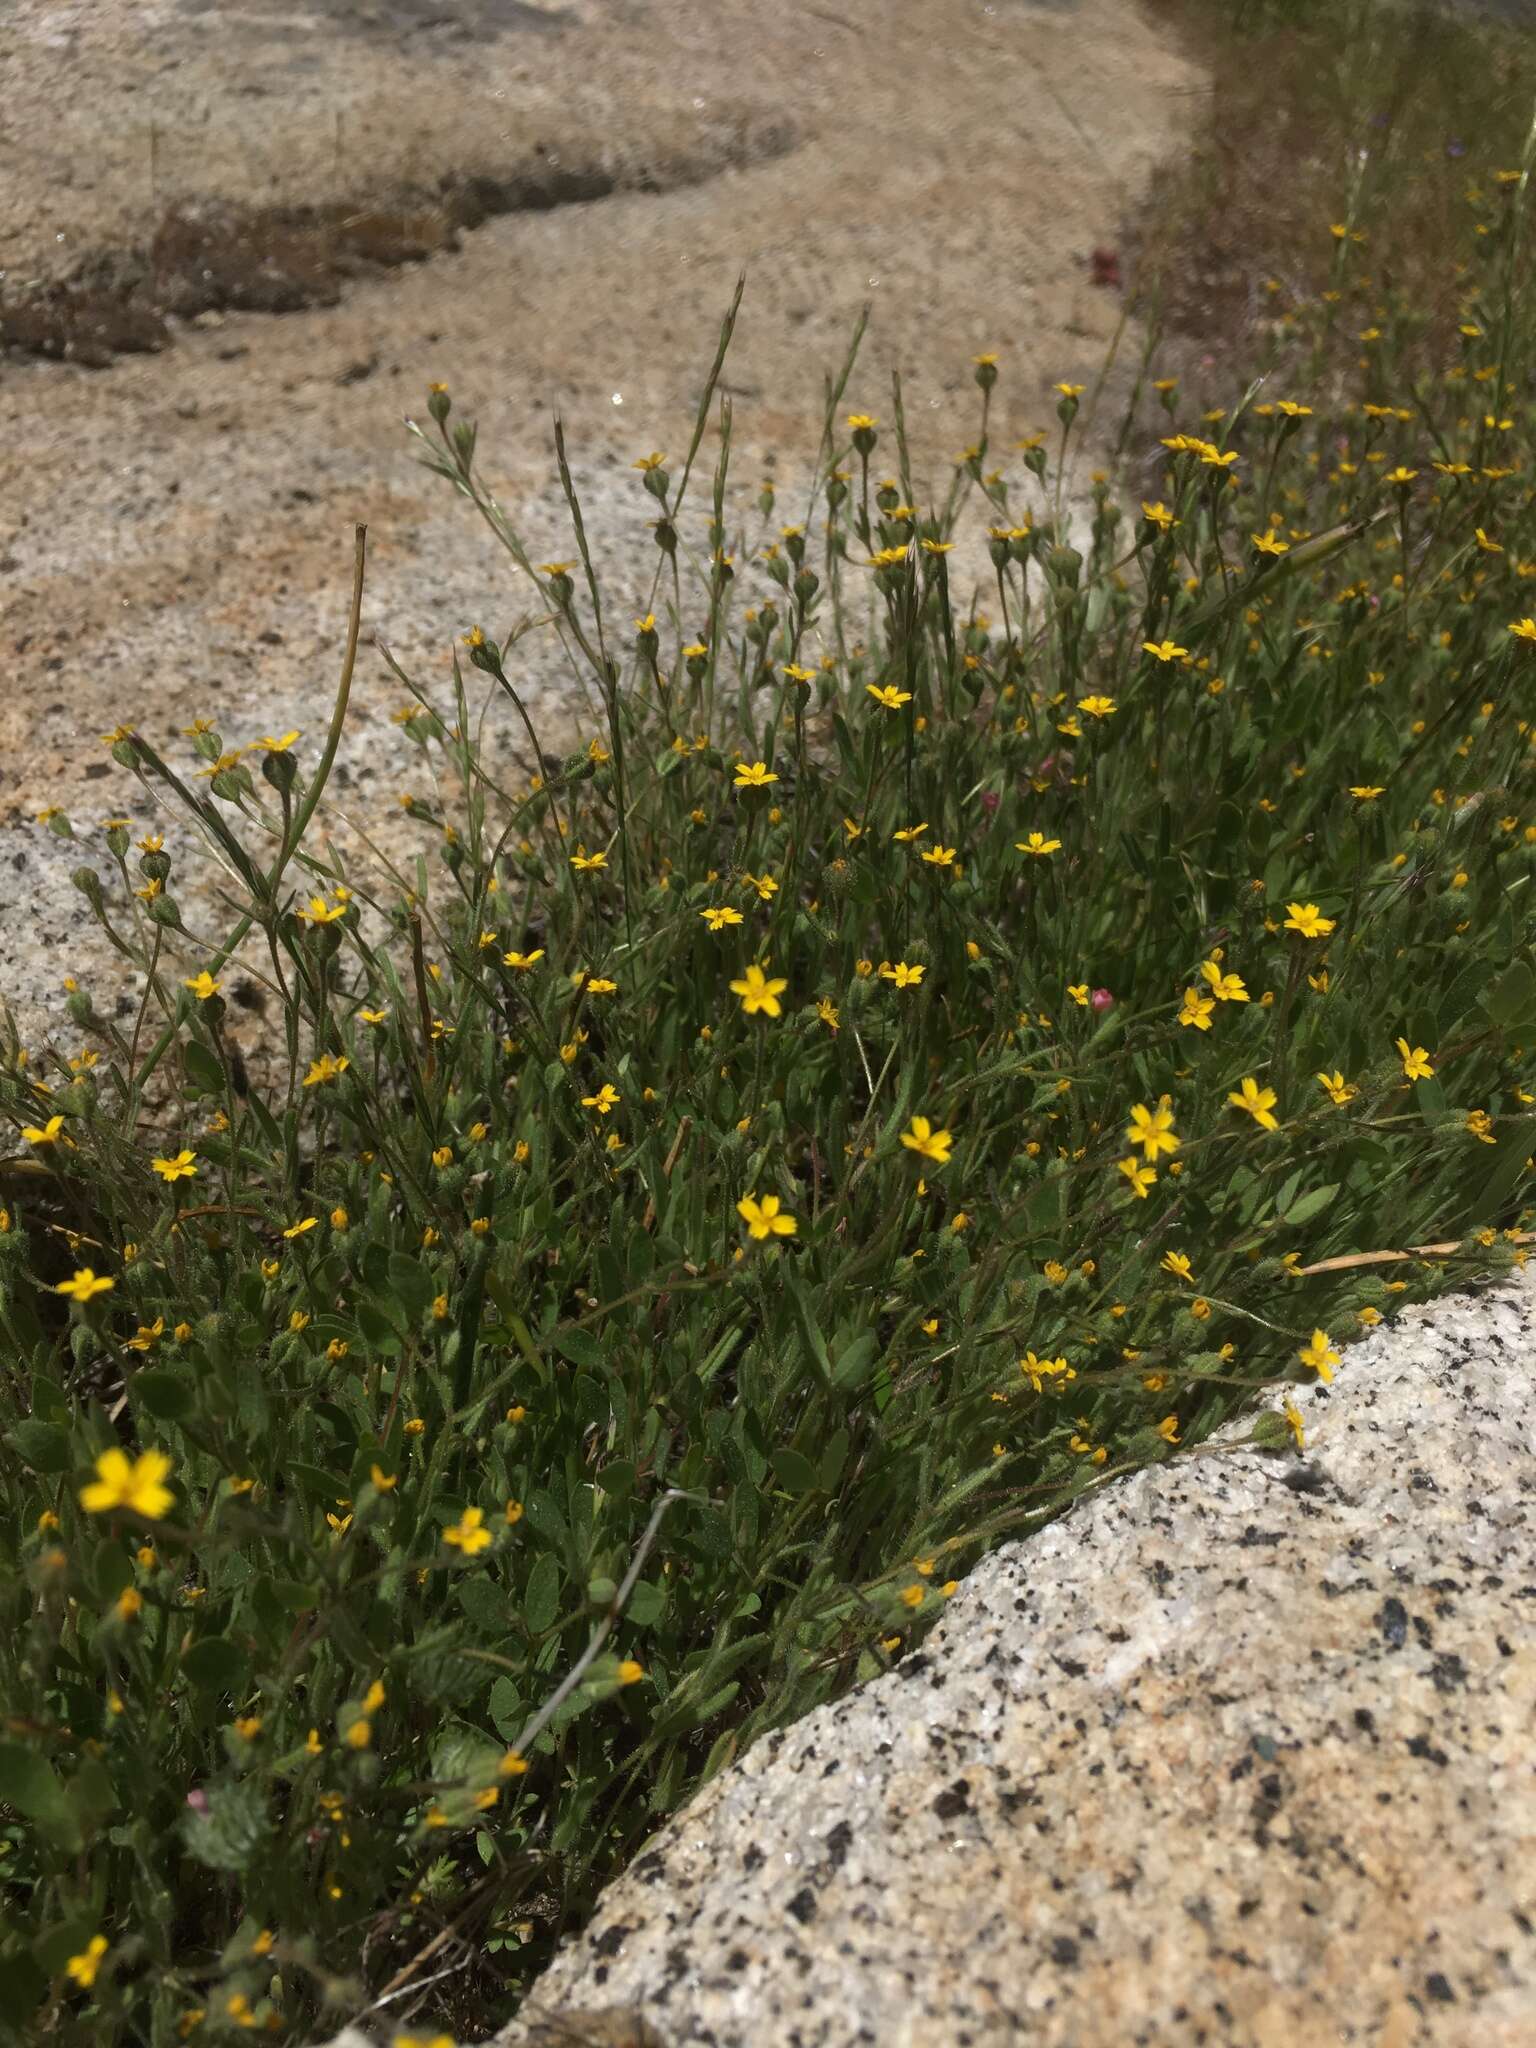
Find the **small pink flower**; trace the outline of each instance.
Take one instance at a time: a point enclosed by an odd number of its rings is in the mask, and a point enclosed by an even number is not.
[[[197,1814],[204,1815],[208,1812],[209,1802],[207,1793],[201,1788],[195,1788],[186,1794],[186,1804]]]
[[[1000,804],[1000,797],[994,792],[982,792],[980,799],[981,807],[986,815],[991,816],[996,812]]]
[[[1101,987],[1093,990],[1090,999],[1091,1006],[1094,1011],[1101,1014],[1113,1006],[1115,999],[1112,992],[1106,988]]]

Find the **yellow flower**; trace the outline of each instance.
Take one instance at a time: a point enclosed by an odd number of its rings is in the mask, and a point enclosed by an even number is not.
[[[1143,651],[1151,655],[1161,663],[1170,663],[1185,657],[1190,650],[1177,644],[1169,638],[1156,643],[1150,642],[1142,643]]]
[[[290,1240],[296,1239],[318,1226],[319,1218],[311,1216],[297,1221],[291,1226],[285,1228],[282,1233],[284,1238]]]
[[[340,920],[346,914],[347,902],[342,898],[330,905],[320,896],[312,896],[306,910],[296,913],[301,921],[319,925],[328,925]]]
[[[1410,1047],[1406,1039],[1400,1037],[1395,1042],[1401,1056],[1405,1078],[1410,1081],[1432,1077],[1434,1070],[1424,1047]]]
[[[797,1234],[798,1224],[793,1216],[782,1212],[780,1197],[770,1194],[759,1199],[754,1195],[745,1196],[737,1204],[737,1211],[746,1224],[751,1238],[760,1241],[775,1236],[791,1236]]]
[[[443,1530],[443,1539],[445,1543],[460,1550],[465,1557],[474,1557],[492,1543],[492,1533],[484,1527],[484,1511],[477,1507],[467,1507],[459,1522]]]
[[[584,844],[579,843],[577,852],[569,857],[571,867],[579,872],[603,869],[607,864],[607,852],[600,850],[590,856],[586,854]]]
[[[634,1659],[621,1660],[615,1675],[620,1686],[627,1686],[642,1681],[646,1674],[642,1665]]]
[[[1384,786],[1352,785],[1347,792],[1358,801],[1372,801],[1383,793]]]
[[[1170,1250],[1164,1256],[1160,1263],[1163,1270],[1180,1279],[1193,1283],[1193,1277],[1190,1259],[1188,1255]]]
[[[1139,1162],[1133,1155],[1117,1162],[1117,1170],[1125,1176],[1133,1192],[1138,1198],[1146,1199],[1150,1186],[1156,1182],[1158,1175],[1154,1169]]]
[[[172,1504],[173,1494],[163,1483],[173,1467],[170,1455],[158,1450],[145,1450],[131,1464],[125,1452],[115,1447],[102,1453],[95,1462],[96,1479],[80,1491],[80,1505],[89,1513],[104,1513],[120,1507],[146,1519],[159,1519]]]
[[[1233,972],[1224,972],[1217,961],[1209,960],[1202,964],[1200,972],[1209,985],[1215,1000],[1247,1003],[1250,999],[1243,978]]]
[[[290,731],[280,738],[264,736],[254,744],[269,753],[279,753],[287,751],[301,735],[298,728]]]
[[[1331,1382],[1333,1377],[1332,1367],[1341,1363],[1340,1354],[1333,1348],[1331,1339],[1326,1332],[1316,1327],[1310,1343],[1299,1350],[1298,1356],[1302,1364],[1318,1372],[1324,1382]]]
[[[372,1724],[366,1717],[360,1716],[352,1721],[344,1732],[344,1740],[349,1747],[355,1750],[364,1750],[371,1746],[372,1738]]]
[[[1178,1433],[1178,1419],[1176,1415],[1168,1415],[1157,1426],[1156,1433],[1170,1444],[1178,1444],[1181,1440]]]
[[[190,990],[201,1002],[207,1000],[219,992],[221,985],[205,968],[195,977],[184,980],[183,986]]]
[[[1335,1070],[1331,1075],[1325,1071],[1320,1071],[1314,1076],[1336,1106],[1344,1106],[1358,1093],[1357,1089],[1345,1081],[1341,1071]]]
[[[595,1109],[599,1116],[606,1116],[622,1098],[619,1092],[610,1084],[603,1083],[596,1094],[581,1098],[582,1106]]]
[[[894,963],[882,962],[879,971],[880,976],[892,982],[895,987],[902,988],[920,985],[925,969],[923,964]]]
[[[1148,523],[1165,532],[1180,524],[1169,509],[1159,501],[1151,503],[1143,500],[1141,510]]]
[[[743,922],[742,914],[732,906],[712,906],[700,910],[698,914],[705,921],[710,932],[717,933],[728,926],[739,925]]]
[[[1032,831],[1025,841],[1015,842],[1016,850],[1038,857],[1045,857],[1060,849],[1062,843],[1058,838],[1047,839],[1040,831]]]
[[[75,1271],[70,1280],[57,1284],[54,1290],[81,1304],[87,1303],[97,1295],[112,1290],[117,1282],[111,1277],[98,1275],[88,1267]]]
[[[197,1170],[194,1151],[183,1149],[178,1154],[168,1158],[156,1158],[152,1160],[152,1170],[168,1183],[196,1176]]]
[[[302,1085],[310,1087],[337,1079],[351,1064],[346,1056],[337,1057],[327,1052],[310,1064]]]
[[[761,966],[752,963],[745,971],[744,978],[730,981],[730,990],[740,999],[744,1013],[748,1016],[759,1014],[775,1019],[783,1013],[778,997],[789,986],[785,978],[767,978]]]
[[[1131,1121],[1126,1133],[1127,1142],[1141,1147],[1148,1161],[1155,1161],[1162,1151],[1171,1153],[1179,1149],[1182,1141],[1173,1133],[1174,1118],[1169,1095],[1162,1095],[1154,1112],[1142,1104],[1133,1105],[1130,1114]]]
[[[777,774],[769,769],[765,762],[759,761],[751,764],[737,763],[733,786],[738,789],[763,787],[779,781]]]
[[[1285,929],[1292,930],[1307,938],[1325,937],[1335,929],[1335,921],[1322,916],[1314,903],[1293,903],[1288,904],[1288,914],[1284,922]]]
[[[91,1938],[83,1952],[69,1957],[65,1965],[65,1973],[72,1982],[83,1989],[90,1989],[94,1984],[101,1960],[107,1954],[109,1945],[105,1937],[98,1934]]]
[[[1054,1358],[1038,1357],[1032,1350],[1028,1350],[1023,1358],[1018,1361],[1019,1371],[1029,1378],[1034,1392],[1040,1393],[1044,1379],[1076,1380],[1077,1375],[1064,1356]]]
[[[905,704],[911,701],[912,693],[903,691],[893,684],[881,686],[866,684],[866,691],[877,703],[887,709],[898,710]]]
[[[1305,1441],[1303,1419],[1299,1410],[1288,1395],[1283,1402],[1282,1412],[1294,1439],[1298,1452],[1305,1449]]]
[[[913,843],[929,829],[927,821],[923,821],[914,825],[896,829],[893,833],[893,841],[900,843]]]
[[[25,1141],[35,1146],[40,1146],[59,1142],[65,1118],[60,1114],[54,1114],[43,1127],[23,1126],[21,1134]],[[63,1140],[66,1144],[70,1142],[67,1137]]]
[[[515,950],[503,954],[503,964],[517,971],[524,972],[529,971],[544,955],[544,948],[538,948],[526,954]]]
[[[1536,641],[1536,618],[1527,616],[1509,625],[1508,630],[1511,634],[1529,641]]]
[[[1268,1131],[1278,1129],[1278,1122],[1272,1113],[1277,1097],[1275,1091],[1268,1088],[1260,1088],[1255,1078],[1251,1076],[1245,1078],[1239,1091],[1229,1092],[1228,1100],[1231,1105],[1252,1115],[1260,1126]]]
[[[1214,1000],[1195,987],[1187,987],[1177,1021],[1182,1026],[1207,1031],[1212,1028],[1210,1019],[1215,1006]]]
[[[957,848],[947,848],[940,844],[936,844],[922,853],[921,858],[924,863],[938,867],[949,867],[955,863]]]
[[[838,1032],[840,1021],[838,1009],[830,998],[824,996],[818,999],[816,1010],[817,1018],[834,1033]]]
[[[938,1165],[948,1164],[954,1137],[948,1129],[935,1130],[926,1116],[913,1115],[908,1131],[901,1134],[901,1145]]]
[[[1080,699],[1078,708],[1091,717],[1098,719],[1103,719],[1113,715],[1117,707],[1116,700],[1102,695],[1091,695]]]

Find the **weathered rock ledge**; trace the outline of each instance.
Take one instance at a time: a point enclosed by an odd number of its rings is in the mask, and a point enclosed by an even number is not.
[[[1027,2041],[1034,2047],[1304,2048],[1325,2042],[1510,2048],[1536,2040],[1536,1798],[1532,1783],[1536,1274],[1404,1316],[1349,1350],[1334,1387],[1304,1390],[1305,1454],[1203,1453],[1109,1486],[1031,1541],[1003,1549],[975,1570],[920,1655],[760,1746],[713,1782],[610,1889],[589,1929],[554,1963],[501,2043],[650,2038],[618,2027],[615,2007],[638,2011],[667,2048],[807,2048],[858,2043],[907,2048]],[[606,2013],[591,2034],[548,2016]]]

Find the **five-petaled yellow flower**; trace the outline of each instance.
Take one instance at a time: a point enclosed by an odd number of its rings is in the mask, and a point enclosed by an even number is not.
[[[473,1557],[489,1547],[493,1539],[492,1532],[484,1527],[484,1511],[477,1507],[467,1507],[458,1523],[443,1529],[443,1541],[450,1546],[459,1549],[465,1557]]]
[[[515,950],[505,952],[502,957],[504,965],[520,972],[528,972],[544,955],[544,948],[538,948],[526,953]]]
[[[1301,1363],[1310,1369],[1317,1371],[1324,1382],[1331,1382],[1333,1377],[1332,1367],[1341,1363],[1341,1359],[1328,1334],[1320,1328],[1315,1328],[1310,1343],[1299,1350],[1298,1355]]]
[[[1149,654],[1162,663],[1170,663],[1183,658],[1188,654],[1189,650],[1169,639],[1158,642],[1142,642],[1143,651]]]
[[[1357,1089],[1346,1081],[1341,1071],[1336,1070],[1331,1074],[1325,1071],[1319,1071],[1315,1078],[1336,1106],[1344,1106],[1358,1093]]]
[[[581,1098],[582,1106],[592,1108],[601,1116],[606,1116],[622,1098],[619,1092],[610,1084],[604,1082],[595,1094]]]
[[[900,1143],[906,1148],[939,1165],[948,1164],[954,1137],[948,1129],[935,1130],[927,1116],[913,1115],[908,1130],[901,1134]]]
[[[577,852],[569,857],[569,865],[578,872],[582,872],[604,869],[607,864],[607,853],[603,849],[591,855],[587,854],[584,845],[578,844]]]
[[[48,1118],[44,1126],[23,1126],[21,1134],[24,1140],[35,1147],[39,1147],[59,1142],[63,1128],[64,1118],[62,1114],[56,1114]],[[67,1138],[63,1141],[69,1143]]]
[[[1225,972],[1217,961],[1208,960],[1202,963],[1200,972],[1209,985],[1213,996],[1217,1001],[1247,1003],[1250,999],[1242,977],[1232,972]]]
[[[1160,1262],[1163,1270],[1180,1279],[1193,1282],[1191,1262],[1186,1254],[1169,1250]]]
[[[172,1157],[154,1158],[151,1163],[153,1171],[169,1184],[181,1179],[194,1177],[197,1173],[196,1156],[192,1150],[184,1148]]]
[[[698,914],[705,922],[710,932],[717,933],[729,926],[738,925],[743,922],[742,913],[733,907],[726,906],[712,907],[700,909]]]
[[[778,781],[778,776],[762,760],[750,764],[738,763],[736,767],[733,786],[738,789],[763,787]]]
[[[1229,1092],[1228,1100],[1231,1105],[1252,1115],[1257,1123],[1266,1130],[1278,1129],[1278,1121],[1272,1112],[1278,1098],[1274,1090],[1260,1087],[1256,1079],[1250,1075],[1243,1080],[1240,1090]]]
[[[780,1197],[770,1194],[759,1199],[754,1194],[743,1197],[737,1204],[737,1211],[746,1224],[750,1235],[755,1240],[764,1240],[774,1236],[794,1236],[797,1232],[797,1220],[791,1215],[783,1212]]]
[[[912,693],[900,690],[894,683],[881,686],[866,684],[866,691],[877,703],[888,709],[899,710],[902,706],[911,701]]]
[[[1115,699],[1105,696],[1096,694],[1087,696],[1079,700],[1078,708],[1089,716],[1098,719],[1104,719],[1113,715],[1117,707]]]
[[[1125,1176],[1134,1194],[1143,1200],[1147,1197],[1149,1189],[1158,1179],[1158,1174],[1152,1167],[1144,1165],[1132,1155],[1117,1162],[1117,1170]]]
[[[1207,1031],[1212,1028],[1211,1018],[1215,1005],[1214,1000],[1199,989],[1193,986],[1185,988],[1183,1002],[1177,1020],[1181,1026]]]
[[[1405,1038],[1398,1038],[1395,1043],[1401,1057],[1405,1078],[1410,1081],[1432,1077],[1434,1070],[1426,1050],[1421,1047],[1411,1047]]]
[[[881,977],[891,981],[896,988],[903,988],[920,985],[926,969],[923,964],[896,963],[882,962],[878,971]]]
[[[749,1016],[761,1013],[770,1018],[777,1018],[783,1013],[778,997],[789,986],[785,978],[768,978],[760,965],[752,964],[747,967],[743,978],[730,981],[730,990],[740,999],[744,1013]]]
[[[1040,831],[1032,831],[1024,841],[1014,842],[1017,850],[1036,857],[1045,857],[1060,849],[1062,842],[1056,838],[1047,839]]]
[[[201,1001],[205,1001],[218,993],[221,985],[205,968],[197,976],[184,980],[183,986],[188,989]]]
[[[1316,904],[1292,902],[1288,906],[1288,913],[1284,923],[1285,929],[1294,931],[1306,938],[1325,937],[1335,929],[1335,921],[1321,915]]]
[[[1140,1103],[1132,1106],[1130,1114],[1131,1121],[1126,1133],[1127,1143],[1141,1147],[1148,1161],[1155,1161],[1162,1152],[1173,1153],[1179,1149],[1182,1141],[1173,1133],[1174,1116],[1171,1106],[1171,1097],[1166,1094],[1160,1097],[1155,1111]]]
[[[121,1507],[147,1520],[160,1519],[172,1504],[173,1494],[163,1483],[172,1468],[172,1458],[161,1450],[146,1450],[131,1462],[124,1450],[114,1447],[100,1454],[95,1463],[96,1479],[80,1491],[80,1504],[89,1513],[104,1513]]]
[[[93,1269],[86,1267],[75,1271],[69,1280],[58,1283],[54,1291],[64,1295],[81,1304],[87,1303],[99,1294],[112,1290],[117,1283],[112,1277],[96,1274]]]

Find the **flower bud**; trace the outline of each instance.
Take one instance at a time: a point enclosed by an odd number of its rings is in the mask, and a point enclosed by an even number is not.
[[[71,879],[73,886],[85,897],[95,911],[101,912],[102,907],[102,889],[100,877],[93,868],[83,865],[72,871]]]

